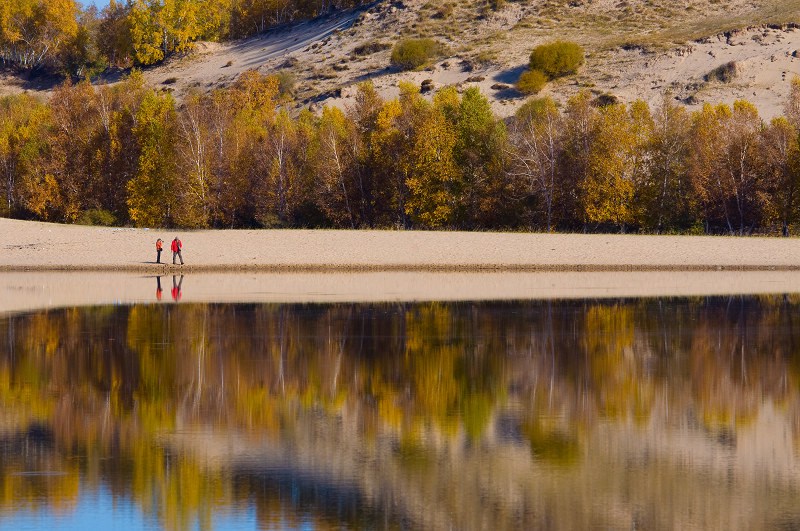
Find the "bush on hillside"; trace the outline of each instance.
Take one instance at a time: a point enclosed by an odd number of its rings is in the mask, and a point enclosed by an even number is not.
[[[416,69],[424,65],[433,59],[443,55],[445,50],[444,46],[440,43],[432,39],[422,38],[424,39],[411,39],[398,42],[394,47],[391,56],[391,64],[396,67],[402,70],[411,70]]]
[[[291,72],[285,70],[277,72],[274,76],[278,82],[278,92],[280,96],[286,96],[290,97],[294,94],[297,83],[297,77]]]
[[[540,92],[544,87],[548,79],[544,73],[538,70],[530,70],[522,73],[517,83],[517,90],[524,94],[534,94]]]
[[[537,46],[532,52],[530,58],[529,66],[531,70],[538,70],[544,73],[551,79],[575,73],[584,61],[584,51],[582,47],[575,43],[567,41],[557,41],[550,44]]]
[[[719,66],[704,76],[705,81],[717,80],[724,83],[731,82],[736,77],[737,71],[737,65],[735,61],[729,62]]]
[[[352,55],[359,56],[368,56],[391,48],[391,44],[378,41],[367,41],[355,47],[352,52]]]

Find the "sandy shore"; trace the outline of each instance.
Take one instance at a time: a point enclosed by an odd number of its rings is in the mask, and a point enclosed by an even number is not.
[[[161,230],[117,229],[39,223],[0,219],[0,313],[80,305],[146,303],[172,303],[173,278],[181,284],[180,302],[355,302],[450,300],[488,300],[716,295],[800,292],[800,239],[768,238],[696,237],[388,231],[315,231],[311,230],[166,232]],[[160,236],[167,244],[177,233],[184,243],[184,266],[155,265],[154,241]],[[172,262],[168,249],[161,258]],[[157,293],[157,282],[162,283],[161,299]]]
[[[675,271],[733,269],[746,270],[800,270],[800,240],[773,238],[501,233],[464,232],[305,230],[172,231],[144,229],[115,229],[0,219],[0,271],[43,270],[123,271],[152,274],[170,274],[174,272],[291,271],[319,272],[326,271],[624,271]],[[176,234],[183,242],[184,266],[172,266],[169,243]],[[156,264],[155,240],[160,237],[166,242],[162,260],[171,264]]]

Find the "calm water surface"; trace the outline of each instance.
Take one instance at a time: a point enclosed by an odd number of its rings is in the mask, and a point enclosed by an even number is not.
[[[564,529],[619,528],[670,529],[797,528],[800,524],[800,296],[671,299],[319,305],[161,304],[72,308],[0,317],[0,528],[235,529]]]

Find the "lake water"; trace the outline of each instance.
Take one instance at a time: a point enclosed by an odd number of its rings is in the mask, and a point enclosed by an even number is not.
[[[644,299],[330,304],[125,304],[52,309],[0,316],[0,529],[106,529],[592,529],[788,529],[800,527],[800,295]]]

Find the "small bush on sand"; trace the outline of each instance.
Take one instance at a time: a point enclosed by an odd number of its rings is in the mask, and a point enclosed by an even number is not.
[[[530,70],[522,73],[517,83],[517,90],[524,94],[535,94],[541,91],[544,87],[548,79],[544,73],[538,70]]]
[[[735,61],[729,62],[719,66],[704,76],[705,81],[711,81],[716,80],[725,83],[731,82],[736,77],[737,71],[737,65]]]
[[[531,70],[538,70],[544,73],[551,79],[575,73],[584,61],[584,51],[582,47],[575,43],[567,41],[557,41],[550,44],[537,46],[532,52],[530,58],[529,66]]]
[[[423,38],[421,39],[410,39],[398,42],[393,49],[391,57],[391,64],[396,67],[402,70],[413,70],[421,67],[430,61],[444,54],[445,49],[442,44],[432,39]]]
[[[391,48],[391,44],[379,41],[367,41],[357,46],[352,50],[352,54],[356,56],[368,56]]]
[[[292,72],[286,71],[280,71],[274,75],[278,82],[278,90],[280,96],[293,96],[297,85],[297,81],[296,77]]]

